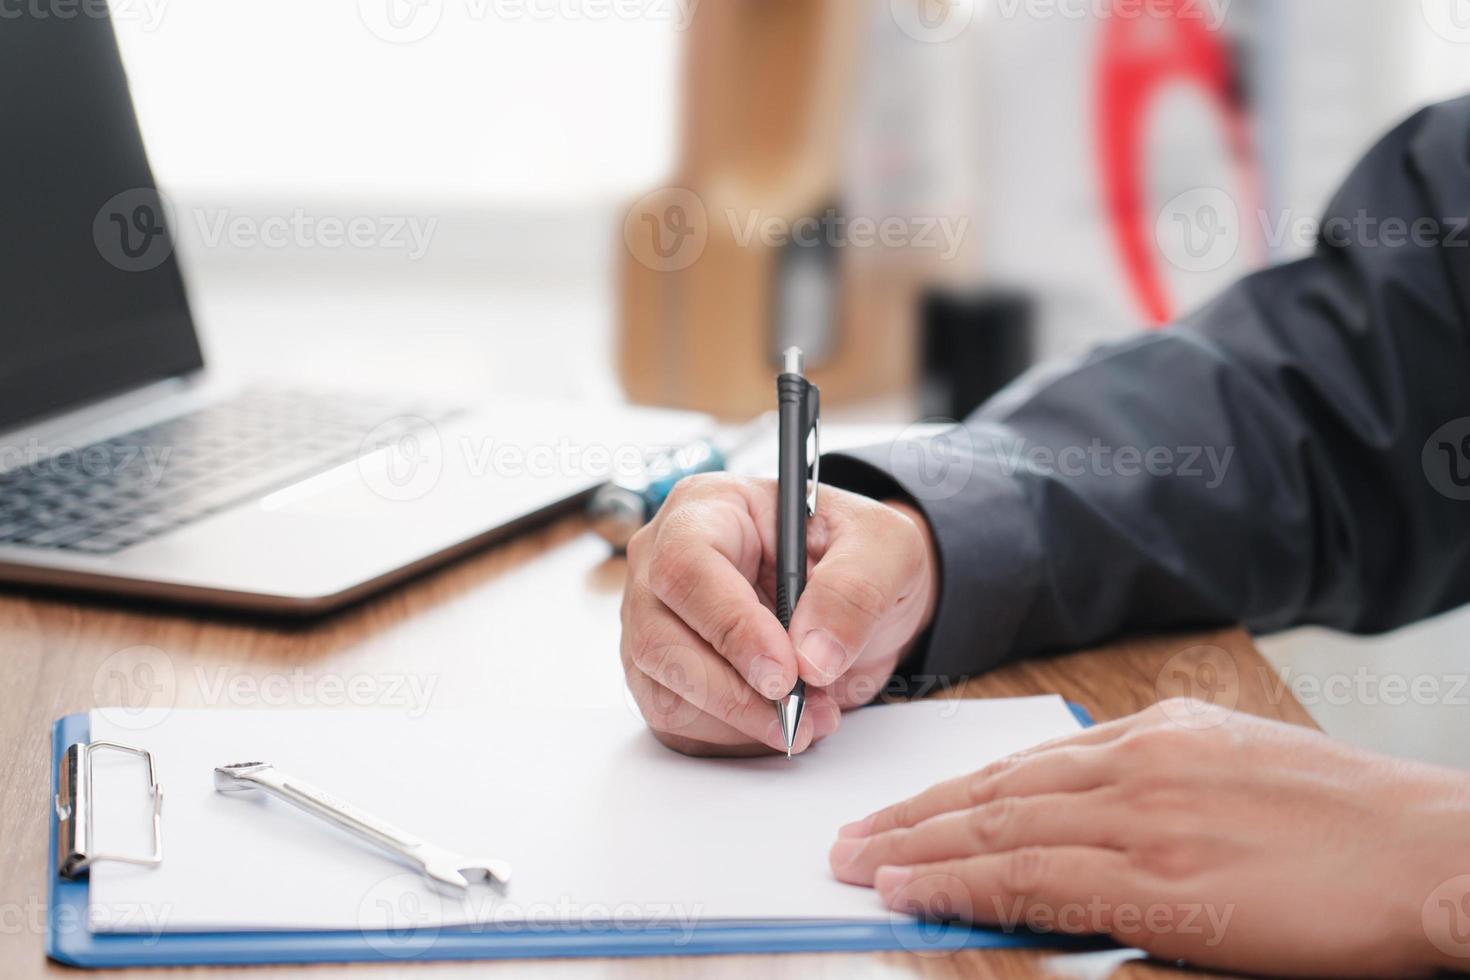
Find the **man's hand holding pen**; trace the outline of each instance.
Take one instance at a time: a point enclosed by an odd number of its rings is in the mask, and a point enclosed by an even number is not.
[[[622,606],[621,657],[630,688],[651,728],[664,744],[691,755],[747,755],[786,750],[772,701],[787,694],[799,678],[807,683],[807,703],[794,748],[797,753],[838,729],[842,710],[872,700],[932,617],[937,591],[937,562],[929,528],[917,510],[903,503],[886,503],[823,486],[818,513],[807,524],[808,581],[786,632],[775,614],[777,554],[777,482],[711,474],[682,480],[656,517],[628,545],[628,582]]]

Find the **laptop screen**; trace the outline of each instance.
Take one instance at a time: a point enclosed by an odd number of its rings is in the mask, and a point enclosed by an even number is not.
[[[167,209],[155,190],[113,33],[103,4],[77,4],[66,18],[44,5],[20,5],[0,26],[0,226],[0,428],[202,366],[202,358],[167,229]]]

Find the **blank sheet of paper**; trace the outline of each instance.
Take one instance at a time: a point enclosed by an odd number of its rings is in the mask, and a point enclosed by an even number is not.
[[[100,863],[90,874],[91,927],[94,931],[347,930],[435,926],[475,922],[573,924],[608,921],[682,926],[696,921],[799,919],[885,920],[890,916],[872,891],[833,880],[826,857],[839,826],[936,783],[1080,727],[1061,698],[1002,700],[938,700],[868,708],[848,714],[839,733],[796,759],[706,760],[683,757],[658,744],[631,710],[550,706],[539,716],[498,704],[480,712],[436,711],[419,718],[368,710],[172,710],[118,720],[102,709],[91,714],[91,737],[140,745],[154,751],[164,792],[164,865],[154,869]],[[505,896],[477,885],[466,899],[444,897],[376,848],[276,798],[218,794],[211,783],[214,766],[251,760],[270,762],[444,848],[510,861],[515,876]],[[138,769],[97,756],[98,842],[125,848],[147,829],[146,809],[117,802],[140,797]]]

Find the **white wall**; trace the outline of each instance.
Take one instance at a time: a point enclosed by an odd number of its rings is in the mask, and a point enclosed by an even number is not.
[[[352,195],[566,205],[623,196],[657,178],[669,165],[675,138],[678,10],[675,0],[585,6],[580,0],[113,0],[115,23],[155,170],[163,186],[191,197],[250,190],[287,196]],[[397,7],[414,30],[395,35],[384,14]],[[401,44],[432,24],[427,36]]]

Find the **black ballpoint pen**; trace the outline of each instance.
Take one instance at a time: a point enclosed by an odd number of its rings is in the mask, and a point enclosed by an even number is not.
[[[820,451],[819,434],[819,390],[804,377],[804,358],[800,348],[792,347],[784,351],[784,370],[777,380],[779,420],[778,518],[776,609],[781,625],[789,631],[792,616],[806,583],[806,522],[815,512]],[[805,683],[799,678],[790,693],[776,703],[787,756],[791,756],[806,698]],[[815,445],[811,463],[809,492],[807,442],[815,433]]]

